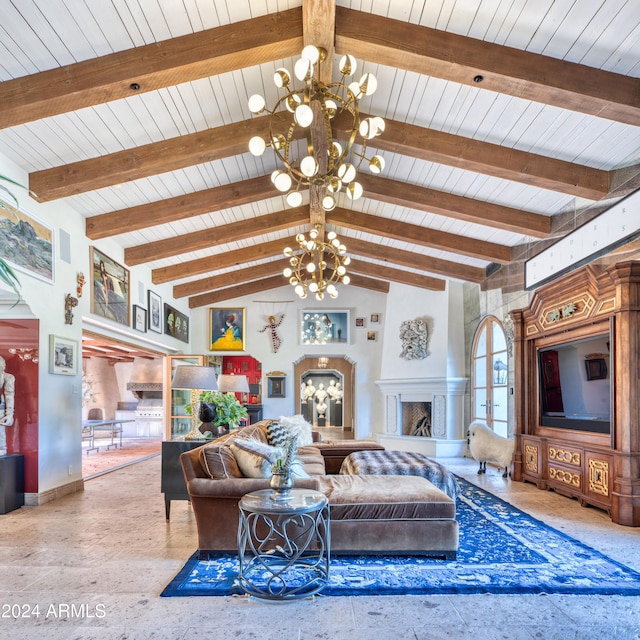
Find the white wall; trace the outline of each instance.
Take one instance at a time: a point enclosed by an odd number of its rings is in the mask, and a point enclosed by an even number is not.
[[[91,283],[90,246],[94,245],[114,260],[124,265],[123,250],[112,240],[90,241],[85,235],[84,218],[62,200],[39,204],[22,189],[10,187],[18,198],[21,209],[54,229],[55,284],[45,282],[22,271],[17,271],[24,303],[10,309],[12,302],[0,306],[0,319],[36,317],[40,322],[39,417],[38,492],[42,493],[80,479],[82,475],[81,425],[82,411],[81,341],[83,325],[92,331],[167,353],[189,350],[189,346],[171,337],[153,333],[142,333],[94,315],[90,313]],[[78,373],[74,376],[49,374],[49,335],[54,335],[78,341]],[[146,307],[146,291],[149,287],[180,311],[188,313],[187,300],[173,301],[170,285],[156,286],[151,284],[151,271],[142,265],[131,270],[130,277],[131,302]],[[86,280],[83,295],[74,311],[73,325],[65,324],[64,298],[67,293],[76,294],[76,279],[78,271],[84,273]],[[0,173],[24,185],[28,184],[28,175],[16,165],[0,154]],[[61,260],[60,231],[70,234],[70,261]],[[143,297],[139,297],[140,281],[145,292]]]
[[[375,382],[381,378],[441,377],[464,375],[464,346],[462,302],[462,285],[455,284],[446,292],[432,292],[404,285],[392,284],[388,295],[353,287],[342,287],[339,299],[320,302],[298,299],[289,286],[259,294],[230,300],[214,307],[247,308],[247,352],[262,363],[263,377],[270,371],[284,371],[287,375],[287,397],[283,399],[268,399],[263,385],[264,417],[276,417],[300,412],[294,406],[293,363],[306,356],[345,356],[355,363],[356,381],[355,438],[365,438],[384,431],[384,414],[383,397]],[[350,344],[318,346],[299,345],[299,322],[302,309],[350,310]],[[417,317],[426,317],[430,327],[429,355],[426,360],[408,361],[401,358],[400,323]],[[207,307],[193,310],[192,323],[194,353],[207,353],[209,348],[209,312]],[[283,343],[276,355],[272,353],[268,331],[259,333],[266,323],[269,315],[286,314],[278,330]],[[366,340],[368,331],[377,331],[377,341]],[[370,324],[370,314],[379,314],[380,324]],[[355,327],[355,317],[365,318],[365,327]]]

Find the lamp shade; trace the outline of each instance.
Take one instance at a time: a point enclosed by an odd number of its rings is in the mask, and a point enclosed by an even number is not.
[[[218,378],[218,389],[222,392],[240,392],[247,393],[250,391],[247,377],[243,375],[221,374]]]
[[[171,386],[172,389],[205,390],[217,390],[218,386],[214,369],[210,367],[191,365],[182,365],[177,367],[172,379]]]

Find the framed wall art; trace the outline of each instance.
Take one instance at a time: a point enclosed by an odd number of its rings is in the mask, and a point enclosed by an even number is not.
[[[50,335],[49,372],[53,374],[70,375],[75,375],[78,370],[78,360],[79,356],[78,347],[78,341],[53,335]]]
[[[164,333],[185,342],[189,343],[189,317],[166,303],[164,305]]]
[[[210,351],[245,351],[246,319],[246,309],[215,308],[210,308]]]
[[[54,233],[53,228],[24,211],[10,204],[3,199],[0,208],[0,254],[12,267],[50,283],[54,283]]]
[[[161,297],[151,290],[148,290],[148,326],[149,330],[159,333],[163,333],[162,305],[162,301]]]
[[[147,310],[137,305],[133,305],[133,328],[139,331],[143,332],[147,332]]]
[[[349,343],[350,337],[349,331],[350,323],[350,312],[347,310],[331,311],[319,310],[302,310],[300,317],[300,344],[305,345],[318,345],[344,343]]]
[[[90,251],[92,270],[91,312],[129,327],[130,322],[129,318],[130,312],[129,271],[94,247],[90,247]]]
[[[285,375],[267,375],[267,394],[269,398],[286,398],[286,379]]]

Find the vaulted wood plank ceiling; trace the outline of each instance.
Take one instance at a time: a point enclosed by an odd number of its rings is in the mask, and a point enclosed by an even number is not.
[[[249,137],[268,134],[268,117],[249,117],[245,99],[253,93],[269,93],[270,76],[278,65],[290,67],[305,43],[324,44],[332,56],[350,53],[379,77],[379,96],[362,105],[370,114],[385,117],[386,129],[375,145],[388,161],[383,177],[360,173],[366,196],[356,204],[345,200],[326,217],[326,224],[340,234],[353,258],[352,285],[385,292],[392,281],[442,291],[448,278],[488,285],[487,273],[507,269],[569,230],[574,225],[625,194],[636,178],[640,154],[640,17],[631,0],[607,0],[564,10],[549,0],[526,0],[517,16],[505,0],[438,2],[380,1],[375,12],[360,2],[321,0],[262,3],[258,16],[248,1],[216,2],[217,19],[205,0],[193,0],[201,23],[191,14],[185,27],[183,11],[156,0],[139,0],[139,15],[120,16],[115,2],[91,17],[114,52],[101,55],[65,48],[78,61],[61,65],[28,50],[34,39],[53,51],[62,33],[73,33],[70,14],[87,12],[80,0],[68,0],[60,13],[39,0],[33,3],[46,19],[47,26],[19,7],[7,12],[16,49],[4,58],[0,88],[0,150],[29,172],[29,186],[42,202],[65,198],[86,217],[86,235],[95,242],[111,237],[123,246],[126,265],[150,267],[154,284],[174,283],[174,295],[193,308],[284,285],[280,255],[298,231],[308,229],[309,205],[289,209],[269,181],[273,161],[257,161],[246,153]],[[120,20],[126,27],[150,25],[145,45],[124,47],[116,37]],[[182,24],[183,33],[161,38],[160,14],[167,25]],[[507,282],[512,289],[523,286],[520,276]],[[36,65],[38,72],[20,73]]]

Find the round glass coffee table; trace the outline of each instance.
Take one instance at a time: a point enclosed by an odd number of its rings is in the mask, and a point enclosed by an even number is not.
[[[243,496],[239,504],[238,552],[239,556],[239,585],[246,594],[259,598],[277,600],[289,600],[309,597],[321,591],[328,582],[330,558],[330,529],[328,500],[321,492],[304,489],[291,489],[286,498],[281,500],[272,490],[256,491]]]

